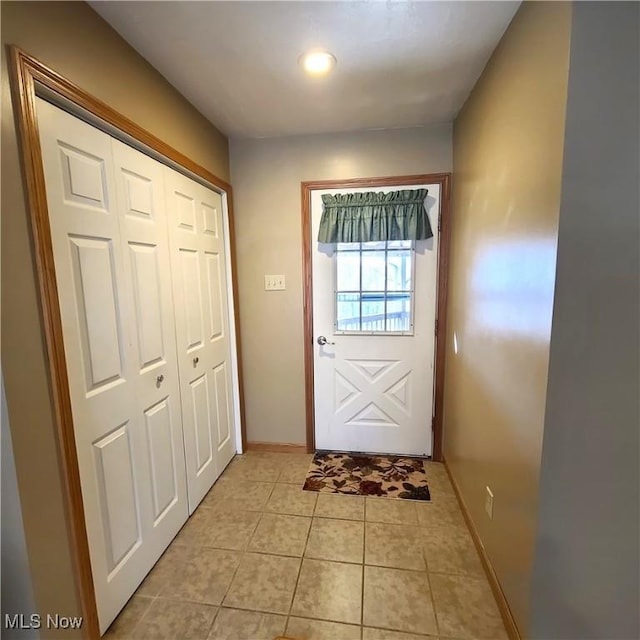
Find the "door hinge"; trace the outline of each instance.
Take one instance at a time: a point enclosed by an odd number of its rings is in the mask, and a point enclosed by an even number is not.
[[[438,217],[438,231],[442,230],[441,229],[442,218],[442,214],[443,213],[439,212]]]
[[[435,323],[435,327],[434,332],[437,337],[438,331],[438,321],[436,318]]]

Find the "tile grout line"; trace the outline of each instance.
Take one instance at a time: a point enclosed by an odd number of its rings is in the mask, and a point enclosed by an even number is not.
[[[427,581],[429,589],[429,593],[431,602],[433,609],[433,613],[436,626],[436,630],[437,636],[440,636],[440,627],[433,589],[430,574],[429,567],[429,563],[424,543],[422,540],[422,553],[425,564]]]
[[[440,627],[433,589],[429,568],[429,562],[425,546],[424,539],[421,539],[421,549],[424,562],[426,575],[429,591],[430,600],[432,605],[434,619],[436,627],[436,635],[440,638]],[[416,506],[416,514],[418,525],[420,525],[420,520],[418,511]]]
[[[296,579],[296,582],[292,594],[286,621],[284,635],[287,633],[295,598],[299,582],[306,550],[313,524],[313,518],[317,504],[317,495],[316,497],[311,515],[309,527],[300,559],[300,563]]]
[[[424,572],[425,572],[429,593],[429,598],[432,604],[433,614],[436,630],[436,637],[440,637],[440,628],[438,620],[434,596],[431,582],[429,574],[429,567],[424,542],[421,536],[420,542],[421,552],[425,568]],[[416,525],[420,531],[420,521],[417,504],[414,507],[416,518]]]
[[[240,558],[238,563],[228,584],[224,594],[221,600],[219,606],[218,604],[219,609],[223,607],[226,598],[229,592],[237,574],[243,559],[247,555],[246,546],[245,549],[240,551]],[[258,521],[259,524],[261,518]],[[247,542],[248,547],[249,542]],[[217,619],[217,613],[216,616]]]
[[[316,616],[312,616],[307,614],[301,614],[297,615],[292,615],[288,616],[289,619],[293,618],[308,621],[314,621],[347,626],[360,628],[363,626],[358,623],[350,622],[345,622],[340,620],[336,620],[332,618],[324,618]],[[390,631],[394,631],[398,632],[398,630],[389,629]],[[273,614],[276,615],[280,615],[284,616],[286,614]],[[292,640],[299,640],[297,639],[289,639]],[[468,638],[462,640],[469,640]]]
[[[208,639],[212,632],[214,626],[219,614],[222,607],[222,605],[218,605],[217,607],[216,605],[216,611],[210,624],[207,631],[207,635],[206,638]]]
[[[249,546],[260,524],[265,513],[264,508],[269,500],[276,486],[276,482],[263,484],[271,484],[270,490],[265,500],[263,508],[259,511],[259,517],[245,544],[243,549],[240,549],[240,558],[218,607],[216,614],[209,630],[208,637],[211,633],[213,627],[221,609],[223,608],[225,600],[229,593],[244,558],[246,558],[249,552]],[[242,479],[252,482],[246,478]],[[279,478],[280,472],[279,471],[278,476]],[[260,481],[252,481],[256,482]]]
[[[136,622],[133,626],[130,633],[126,634],[126,636],[135,637],[134,631],[139,627],[146,615],[147,615],[158,596],[157,595],[150,597],[151,601],[145,611]],[[106,634],[120,614],[120,612],[109,626],[105,632]],[[132,599],[137,595],[135,591],[130,600],[126,604],[122,611],[127,607]],[[148,597],[146,596],[139,596],[142,597]]]
[[[223,607],[225,600],[229,593],[243,560],[249,552],[248,551],[251,541],[257,530],[264,514],[263,510],[258,511],[259,516],[253,529],[248,537],[247,541],[243,548],[239,550],[240,552],[240,558],[238,564],[235,569],[232,577],[228,584],[224,594],[220,602],[219,609]],[[275,487],[275,483],[273,483],[264,504],[265,507]],[[212,624],[212,628],[218,613],[217,613]]]

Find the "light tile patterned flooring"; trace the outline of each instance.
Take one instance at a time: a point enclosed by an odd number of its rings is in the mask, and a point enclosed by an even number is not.
[[[235,458],[191,517],[105,635],[106,639],[131,638],[146,640],[271,640],[280,635],[297,640],[416,640],[424,639],[503,640],[508,637],[443,465],[426,463],[432,502],[425,503],[385,498],[319,494],[300,490],[312,456],[302,454],[250,453]]]

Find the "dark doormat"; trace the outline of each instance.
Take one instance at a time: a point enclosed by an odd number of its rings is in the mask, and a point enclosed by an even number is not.
[[[318,452],[314,456],[303,487],[304,490],[328,493],[336,493],[352,495],[379,496],[413,500],[430,501],[430,496],[423,459],[415,457]]]

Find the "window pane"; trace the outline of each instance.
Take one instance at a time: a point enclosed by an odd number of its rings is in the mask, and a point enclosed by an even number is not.
[[[338,293],[336,299],[336,327],[338,331],[360,331],[360,294],[350,294]]]
[[[411,307],[412,297],[410,293],[399,294],[390,293],[387,297],[387,314],[386,331],[409,331],[410,327]]]
[[[360,252],[344,252],[340,251],[336,253],[337,267],[337,291],[360,291]]]
[[[411,264],[412,251],[408,250],[396,251],[388,251],[387,280],[387,290],[392,291],[407,291],[412,289],[411,278],[412,273]]]
[[[385,287],[385,251],[362,252],[362,291],[384,291]]]
[[[339,251],[358,251],[360,248],[360,243],[356,242],[354,243],[337,243],[336,247],[338,252]]]
[[[385,320],[384,310],[385,296],[384,292],[371,293],[363,294],[362,299],[362,322],[361,331],[385,331]]]
[[[375,242],[368,242],[362,243],[362,250],[365,251],[380,250],[384,251],[386,245],[386,241],[377,241]]]
[[[388,244],[388,248],[390,249],[411,248],[412,241],[410,240],[399,240],[395,241],[389,241]]]

